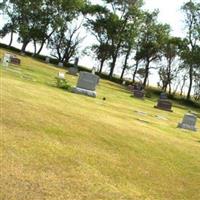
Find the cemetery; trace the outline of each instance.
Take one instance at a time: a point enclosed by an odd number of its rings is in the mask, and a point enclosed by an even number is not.
[[[181,0],[177,1],[147,0],[6,0],[0,0],[0,161],[0,200],[200,200],[200,11],[200,0]]]
[[[72,199],[81,199],[74,194],[82,195],[82,189],[88,198],[97,199],[92,197],[94,193],[86,188],[98,189],[96,185],[101,188],[105,187],[113,193],[105,192],[106,198],[116,199],[120,193],[116,193],[112,186],[117,182],[119,192],[126,191],[126,197],[133,197],[136,193],[130,190],[134,185],[138,185],[137,190],[142,197],[153,195],[150,191],[146,190],[143,194],[140,189],[151,186],[151,190],[159,194],[161,200],[166,197],[165,192],[160,192],[161,187],[168,185],[166,191],[172,191],[170,199],[182,199],[183,195],[178,193],[177,187],[182,186],[182,180],[191,182],[186,187],[191,190],[191,195],[198,197],[198,193],[194,194],[191,189],[199,184],[199,178],[198,173],[191,174],[194,166],[199,172],[200,136],[200,119],[190,113],[188,115],[185,110],[192,110],[199,114],[200,110],[187,107],[181,108],[173,101],[173,113],[153,108],[158,98],[142,100],[130,97],[131,91],[126,90],[123,86],[101,79],[97,75],[87,72],[79,72],[79,77],[69,74],[65,69],[38,62],[32,58],[16,56],[26,65],[20,64],[20,74],[15,71],[16,66],[0,67],[1,75],[1,103],[4,115],[1,127],[3,131],[2,140],[6,141],[3,154],[5,158],[1,163],[2,179],[9,184],[0,186],[6,190],[12,190],[9,195],[9,199],[17,195],[21,200],[24,196],[17,193],[18,189],[29,192],[21,182],[26,181],[32,185],[36,184],[40,187],[45,183],[48,199],[52,199],[49,193],[54,192],[56,196],[68,196]],[[55,82],[55,76],[60,80],[65,80],[72,88],[73,92],[54,87],[50,84]],[[33,196],[41,195],[34,186],[30,186]],[[59,190],[65,185],[73,183],[74,187],[67,190]],[[168,100],[163,92],[158,99],[164,101]],[[4,56],[4,51],[0,50],[0,58]],[[153,177],[157,177],[160,181],[156,183]],[[171,170],[172,161],[176,167]],[[124,189],[124,182],[130,183]],[[110,176],[110,181],[107,180],[106,176]],[[164,106],[168,111],[170,107]],[[72,180],[67,178],[73,176]],[[26,75],[30,79],[24,78]],[[55,186],[53,190],[51,184]],[[145,179],[144,183],[140,182]]]

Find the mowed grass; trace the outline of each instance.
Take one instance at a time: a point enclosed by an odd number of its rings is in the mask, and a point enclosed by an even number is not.
[[[21,67],[12,66],[6,69],[1,66],[0,73],[1,120],[0,125],[1,134],[0,157],[0,199],[5,200],[187,200],[200,200],[200,120],[198,119],[197,126],[199,130],[195,133],[176,128],[183,116],[189,109],[199,113],[200,110],[177,106],[173,107],[174,113],[157,110],[152,107],[157,103],[151,99],[143,101],[130,97],[131,94],[122,87],[108,81],[101,80],[100,84],[97,88],[98,97],[95,99],[70,93],[55,87],[55,77],[58,71],[64,71],[53,66],[42,63],[27,57],[21,57],[22,63]],[[71,85],[76,85],[77,77],[65,75]],[[0,58],[4,51],[0,49]],[[106,101],[101,100],[106,96]]]

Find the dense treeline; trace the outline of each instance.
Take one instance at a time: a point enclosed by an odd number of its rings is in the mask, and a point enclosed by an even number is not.
[[[0,37],[4,37],[10,33],[10,39],[9,46],[11,46],[13,41],[13,34],[17,33],[18,37],[18,41],[22,44],[21,52],[24,53],[28,44],[30,43],[34,44],[34,55],[39,55],[46,44],[47,48],[52,50],[52,56],[56,57],[59,61],[69,63],[73,57],[78,53],[80,43],[85,39],[80,34],[80,30],[85,29],[96,38],[96,42],[91,46],[87,47],[87,54],[93,52],[97,61],[99,61],[99,72],[101,73],[108,69],[110,79],[113,77],[119,60],[123,62],[120,79],[124,80],[126,73],[132,74],[132,82],[140,80],[145,88],[148,83],[149,76],[153,68],[157,70],[160,78],[158,85],[162,90],[172,94],[178,91],[183,95],[183,91],[187,88],[187,99],[190,99],[193,93],[195,99],[200,100],[200,3],[194,0],[190,0],[183,5],[181,9],[185,16],[185,38],[175,37],[171,35],[169,25],[158,22],[158,18],[159,12],[156,10],[152,12],[146,11],[142,8],[143,4],[143,0],[100,0],[100,4],[96,5],[86,0],[7,0],[0,4],[1,13],[7,17],[7,22],[0,31]]]

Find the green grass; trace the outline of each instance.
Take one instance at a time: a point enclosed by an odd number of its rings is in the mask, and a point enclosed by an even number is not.
[[[137,200],[200,200],[200,132],[195,133],[175,128],[181,120],[185,112],[192,110],[199,113],[199,109],[192,108],[175,105],[172,113],[162,111],[152,108],[156,104],[155,99],[142,101],[130,97],[130,93],[123,88],[111,82],[102,80],[97,89],[98,97],[95,99],[70,93],[55,87],[55,77],[60,69],[39,62],[27,57],[21,57],[23,64],[19,67],[12,66],[8,70],[1,66],[0,73],[1,120],[0,127],[1,132],[0,159],[0,199],[5,200]],[[67,75],[67,79],[71,85],[76,85],[77,77]],[[156,119],[155,114],[166,118],[166,120]],[[147,112],[147,115],[142,115],[135,111]],[[196,127],[200,130],[200,119]],[[0,50],[1,58],[4,50]],[[106,101],[101,100],[106,97]]]

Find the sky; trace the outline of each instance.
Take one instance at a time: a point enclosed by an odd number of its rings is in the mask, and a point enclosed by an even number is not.
[[[184,31],[184,25],[183,21],[184,17],[181,11],[181,6],[187,1],[185,0],[145,0],[144,3],[145,1],[144,9],[151,11],[155,9],[159,9],[160,13],[158,18],[159,22],[171,24],[170,25],[172,29],[172,35],[175,36],[183,37],[185,32]],[[81,56],[79,64],[85,66],[87,66],[91,68],[97,66],[98,64],[94,59],[94,58],[86,56]],[[87,36],[83,42],[82,47],[83,48],[88,45],[93,43],[94,42],[94,38],[90,36]],[[150,83],[154,85],[158,82],[158,77],[154,71],[150,77]],[[17,36],[15,36],[15,40],[12,45],[20,48],[22,44],[17,43]],[[3,39],[0,39],[0,42],[7,43],[8,45],[9,41],[9,35]],[[1,15],[0,17],[0,27],[5,23],[6,19],[4,19]],[[121,64],[119,60],[118,65],[118,71],[114,72],[117,74],[120,73],[120,67],[119,67]],[[32,51],[33,49],[33,45],[29,45],[26,50]],[[49,53],[49,51],[48,50],[44,48],[42,52],[44,55]],[[81,34],[84,36],[89,34],[84,31]],[[98,0],[93,0],[94,3],[98,3],[100,1]]]

